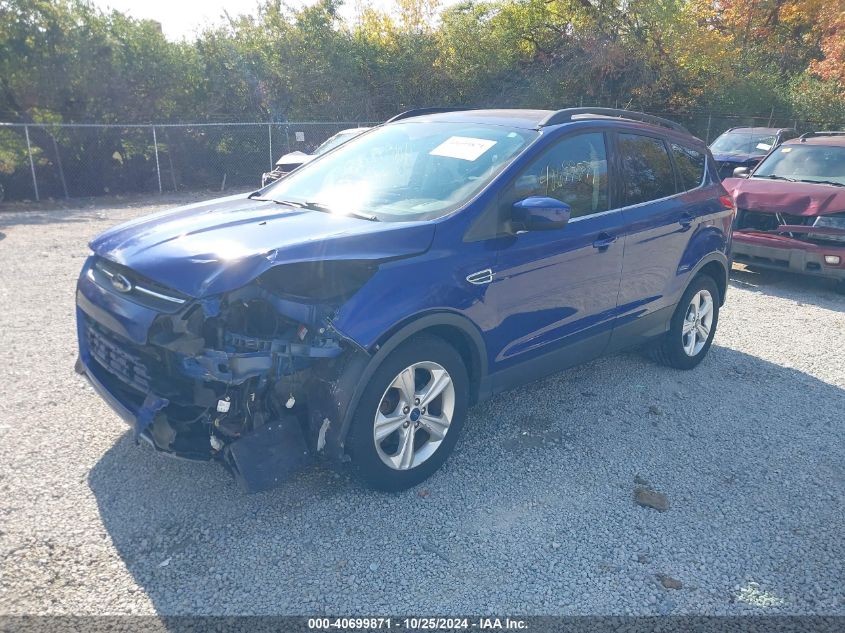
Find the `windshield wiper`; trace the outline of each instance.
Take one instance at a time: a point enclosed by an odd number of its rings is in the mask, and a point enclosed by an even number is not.
[[[322,203],[314,201],[306,201],[302,206],[306,208],[327,213],[335,213],[332,208]],[[347,215],[366,220],[379,222],[379,220],[376,216],[355,211],[349,211],[344,213],[339,213],[336,215]]]
[[[273,202],[277,204],[294,207],[306,209],[310,207],[305,203],[296,201],[280,199],[259,197],[251,195],[247,197],[252,200],[261,201]]]
[[[796,179],[783,176],[773,175],[757,175],[755,174],[751,177],[758,178],[789,181],[790,182],[798,182],[798,180]]]
[[[845,187],[845,183],[823,180],[815,180],[801,179],[800,182],[804,182],[816,184],[824,184],[836,186]]]
[[[335,212],[328,206],[319,202],[309,201],[304,202],[280,199],[255,197],[252,194],[247,198],[258,201],[270,201],[282,205],[295,207],[309,210],[313,210],[332,214]],[[379,222],[379,220],[376,216],[354,211],[338,214],[339,215],[348,215],[362,219]]]

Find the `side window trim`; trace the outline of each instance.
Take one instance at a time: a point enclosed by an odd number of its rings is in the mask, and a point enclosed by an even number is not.
[[[608,135],[608,145],[611,155],[609,162],[609,178],[611,181],[610,191],[612,192],[613,200],[618,201],[616,206],[611,205],[611,209],[621,210],[625,207],[624,203],[625,197],[623,182],[623,170],[620,145],[618,137],[619,133],[619,129],[611,129]]]
[[[620,208],[612,208],[607,210],[593,213],[586,215],[574,217],[569,220],[568,224],[585,220],[589,220],[620,211]]]
[[[675,152],[669,139],[663,138],[663,145],[669,156],[674,178],[675,186],[675,195],[686,193],[685,185],[679,168],[676,159]],[[682,147],[679,143],[678,147]]]

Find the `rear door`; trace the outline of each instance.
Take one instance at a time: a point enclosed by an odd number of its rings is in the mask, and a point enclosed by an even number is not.
[[[614,344],[621,337],[629,334],[649,336],[670,317],[676,299],[677,281],[684,272],[682,260],[690,240],[707,208],[709,194],[703,190],[705,158],[703,150],[695,150],[671,140],[639,130],[635,132],[620,132],[615,135],[617,151],[626,235],[623,272],[618,305],[618,332],[614,334]]]

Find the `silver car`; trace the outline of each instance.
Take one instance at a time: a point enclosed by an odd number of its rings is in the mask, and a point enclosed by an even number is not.
[[[262,187],[267,185],[286,176],[295,169],[321,155],[370,129],[369,127],[357,127],[343,130],[330,137],[309,154],[301,151],[296,151],[285,154],[276,162],[273,170],[262,175]]]

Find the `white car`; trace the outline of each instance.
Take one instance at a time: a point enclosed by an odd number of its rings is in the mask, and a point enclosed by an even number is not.
[[[358,127],[343,130],[332,136],[321,144],[310,154],[300,151],[291,152],[281,156],[273,170],[262,175],[262,187],[286,176],[295,169],[321,155],[370,129],[369,127]]]

